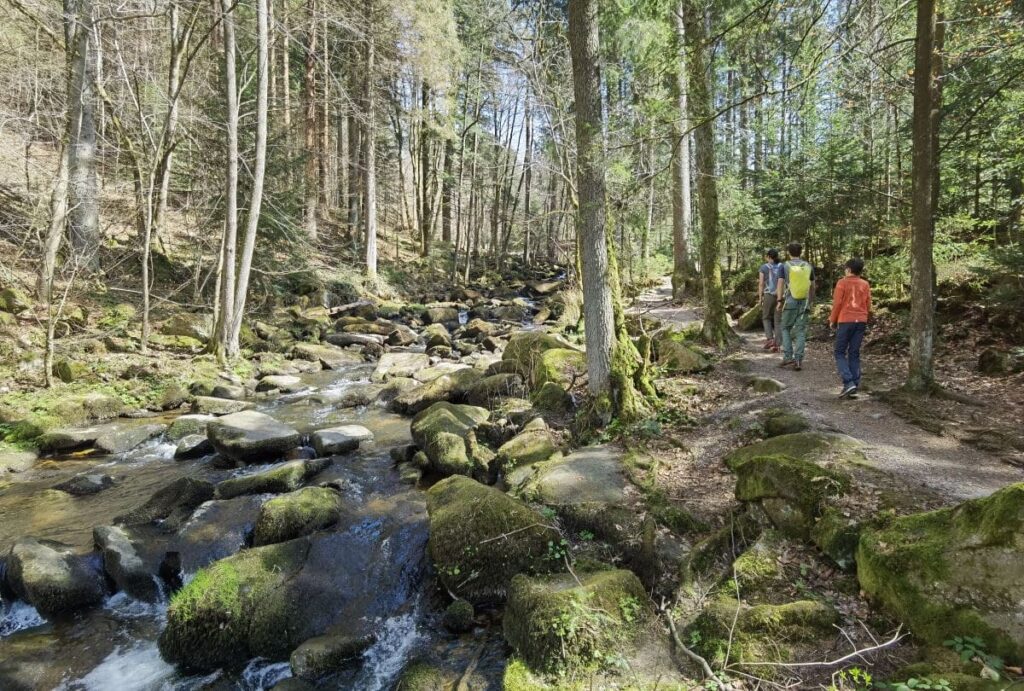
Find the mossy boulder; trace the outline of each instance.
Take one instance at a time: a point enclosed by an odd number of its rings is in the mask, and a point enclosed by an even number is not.
[[[11,548],[6,558],[6,584],[16,596],[26,601],[47,617],[55,617],[99,603],[106,593],[103,575],[91,565],[86,557],[75,554],[70,546],[47,540],[38,540],[34,538],[20,538]]]
[[[656,334],[653,340],[654,352],[656,362],[671,373],[688,374],[704,371],[710,368],[710,363],[706,356],[691,345],[685,331],[673,330],[665,330]]]
[[[719,668],[727,663],[741,665],[745,662],[783,662],[793,660],[798,645],[819,643],[824,639],[831,640],[835,625],[839,620],[839,613],[827,603],[811,600],[801,600],[778,605],[766,604],[751,606],[726,595],[720,595],[710,603],[684,633],[684,640],[696,641],[694,649],[714,666]]]
[[[423,331],[422,335],[425,345],[428,349],[440,346],[451,347],[452,343],[451,335],[445,326],[439,323],[434,323],[427,326]]]
[[[783,455],[756,456],[732,466],[737,476],[735,494],[738,501],[759,502],[776,527],[787,535],[807,539],[817,518],[821,515],[829,498],[845,494],[849,489],[851,480],[845,473],[824,468],[812,462]]]
[[[826,465],[864,464],[865,460],[861,443],[846,435],[811,432],[803,432],[778,436],[733,450],[725,456],[724,461],[727,466],[734,470],[738,464],[757,456],[784,455]]]
[[[429,551],[442,583],[453,593],[475,605],[496,603],[504,601],[511,577],[523,572],[538,572],[561,568],[561,559],[549,551],[549,545],[559,544],[559,533],[549,526],[542,515],[498,490],[464,477],[454,476],[437,483],[427,492],[427,505],[430,522]]]
[[[528,395],[523,378],[517,374],[497,374],[484,377],[470,386],[467,392],[466,399],[470,404],[485,407],[492,407],[505,398],[522,398]]]
[[[443,305],[431,305],[424,308],[420,316],[426,323],[431,324],[435,323],[449,325],[457,325],[459,321],[459,310],[455,307]]]
[[[209,339],[211,334],[212,319],[210,315],[180,312],[172,316],[159,326],[159,333],[168,336],[177,336],[188,337],[203,342]]]
[[[520,331],[513,334],[505,347],[502,356],[503,360],[515,363],[516,371],[525,377],[529,377],[543,352],[553,349],[575,349],[569,342],[558,336],[542,331]]]
[[[544,425],[524,430],[504,444],[499,448],[495,459],[499,466],[504,472],[508,472],[520,466],[547,461],[557,450],[551,431]]]
[[[455,599],[445,610],[442,621],[445,628],[449,631],[455,633],[464,633],[472,630],[474,624],[475,610],[472,604],[463,599]]]
[[[392,411],[404,414],[416,414],[437,402],[446,401],[456,402],[465,398],[470,387],[480,379],[482,375],[480,371],[470,367],[465,367],[460,369],[444,374],[428,382],[421,384],[401,393],[391,401],[388,407]]]
[[[587,370],[585,353],[574,349],[562,348],[553,348],[544,351],[537,356],[531,372],[530,381],[531,388],[536,391],[546,383],[552,382],[564,389],[569,389]]]
[[[96,392],[91,392],[86,394],[65,396],[52,409],[52,415],[66,424],[75,424],[85,422],[110,419],[118,416],[126,409],[120,398],[111,394]]]
[[[733,566],[734,577],[739,581],[740,590],[745,593],[761,591],[769,588],[784,578],[783,568],[780,562],[784,542],[784,538],[777,532],[768,530],[764,532],[755,542],[734,561]]]
[[[503,631],[506,639],[518,657],[534,670],[545,673],[571,673],[600,667],[611,654],[619,654],[631,641],[650,613],[649,599],[638,577],[628,570],[607,570],[578,574],[579,580],[571,574],[532,577],[521,574],[512,579],[503,620]]]
[[[553,382],[545,382],[536,392],[532,397],[534,404],[541,410],[548,412],[559,414],[563,414],[572,410],[574,406],[572,395],[561,386]]]
[[[764,432],[764,436],[768,438],[804,432],[808,429],[810,425],[806,418],[798,413],[782,409],[770,409],[761,414],[760,421]]]
[[[787,387],[786,384],[774,378],[762,376],[752,376],[747,379],[747,386],[753,391],[757,393],[770,394],[783,392]]]
[[[277,493],[291,492],[297,489],[305,482],[321,472],[332,464],[332,459],[328,458],[289,461],[267,471],[228,479],[220,482],[216,487],[218,498],[227,499],[250,494]]]
[[[342,518],[342,499],[340,494],[335,488],[321,487],[307,487],[269,500],[261,506],[254,529],[253,544],[259,546],[285,541],[327,528],[337,523]]]
[[[401,674],[395,687],[396,691],[446,691],[449,687],[449,681],[447,675],[438,667],[428,662],[421,660],[417,660],[406,665]]]
[[[86,364],[63,358],[56,360],[53,366],[53,374],[59,378],[62,382],[71,383],[82,379],[90,373]]]
[[[358,663],[362,654],[373,642],[372,636],[352,636],[345,634],[327,634],[306,640],[293,651],[289,658],[290,667],[294,675],[301,679],[316,680],[344,668]]]
[[[230,459],[245,463],[250,463],[271,461],[281,457],[284,453],[298,446],[301,437],[297,430],[263,413],[247,410],[223,416],[207,424],[207,434],[217,451]]]
[[[848,569],[853,566],[862,528],[858,521],[849,516],[849,512],[836,507],[826,506],[812,527],[810,533],[810,538],[819,549],[843,569]]]
[[[473,406],[439,402],[418,413],[411,422],[411,432],[413,440],[425,453],[433,470],[443,475],[464,475],[469,476],[486,474],[494,454],[477,442],[475,430],[491,416],[486,409]]]
[[[1018,665],[1024,660],[1024,616],[1020,607],[1024,599],[1024,494],[1024,482],[1007,487],[986,498],[967,501],[955,507],[897,518],[884,527],[865,529],[861,535],[856,557],[858,579],[863,592],[907,625],[918,638],[937,645],[954,636],[975,636],[983,640],[987,651]]]
[[[373,382],[384,382],[396,378],[413,378],[416,374],[430,366],[430,359],[425,353],[393,352],[384,354],[379,360],[375,369],[370,378]]]
[[[741,331],[752,331],[762,326],[762,306],[758,304],[745,311],[737,320],[737,329]]]
[[[104,430],[93,443],[97,450],[107,454],[122,454],[136,447],[149,440],[160,436],[166,429],[166,425],[159,423],[138,424],[128,423],[111,423],[104,426]]]
[[[214,415],[198,414],[185,414],[177,417],[171,422],[165,432],[165,437],[170,441],[176,441],[191,435],[206,435],[207,425],[216,419]]]
[[[12,286],[8,286],[0,290],[0,311],[16,314],[28,309],[32,304],[26,295],[19,289]]]

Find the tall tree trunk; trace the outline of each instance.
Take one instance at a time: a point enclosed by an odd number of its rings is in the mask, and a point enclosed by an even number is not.
[[[418,189],[419,205],[420,255],[425,257],[429,254],[431,239],[432,206],[428,172],[431,168],[430,154],[432,137],[430,130],[430,88],[424,81],[421,85],[421,104],[420,131],[418,141],[419,162],[417,191]]]
[[[94,117],[95,99],[94,95],[95,63],[91,58],[93,25],[92,0],[65,0],[65,35],[69,58],[70,78],[67,99],[70,124],[68,150],[68,225],[70,244],[76,254],[76,262],[89,269],[98,267],[98,252],[100,239],[98,193],[96,166],[96,133]]]
[[[224,37],[224,86],[227,109],[226,113],[227,173],[225,183],[225,195],[226,203],[224,229],[220,267],[220,295],[212,351],[222,361],[227,354],[227,349],[234,312],[235,272],[237,235],[238,149],[238,120],[239,110],[237,84],[235,32],[232,0],[221,0]]]
[[[364,97],[366,124],[365,133],[363,137],[364,181],[364,205],[366,274],[371,281],[375,281],[377,276],[377,216],[376,191],[375,110],[374,78],[375,62],[375,48],[373,34],[368,31],[366,50]],[[372,0],[367,0],[367,15],[372,17]]]
[[[705,19],[695,0],[687,0],[684,4],[683,18],[687,43],[689,100],[688,105],[690,119],[697,124],[694,134],[697,174],[697,190],[701,224],[700,261],[700,274],[703,287],[704,306],[703,339],[712,344],[723,346],[732,336],[728,323],[723,292],[720,251],[718,194],[716,177],[714,124],[711,75]]]
[[[615,346],[614,320],[610,282],[618,279],[610,275],[606,227],[603,126],[600,89],[601,83],[597,0],[568,0],[569,34],[575,101],[579,208],[577,226],[582,246],[582,283],[584,298],[585,340],[589,390],[595,398],[607,397],[611,392],[612,353]]]
[[[317,45],[317,0],[306,0],[307,39],[303,88],[304,112],[304,178],[303,182],[304,198],[303,208],[304,212],[304,229],[309,240],[316,241],[318,236],[318,164],[316,75]]]
[[[683,0],[673,10],[678,47],[677,68],[675,79],[675,92],[677,111],[673,146],[672,169],[673,185],[672,192],[673,214],[673,269],[672,278],[673,300],[683,299],[688,281],[692,280],[693,272],[689,250],[689,236],[692,223],[690,169],[690,141],[687,97],[685,49],[685,27],[683,21]]]
[[[239,340],[245,309],[251,268],[259,222],[265,177],[268,122],[269,57],[268,0],[257,0],[257,47],[258,59],[255,156],[252,191],[248,210],[246,231],[240,263],[231,324],[230,337],[227,344],[227,355],[232,358],[239,353]]]
[[[57,257],[66,224],[67,208],[68,164],[67,133],[61,143],[58,153],[58,167],[53,182],[50,201],[50,215],[42,250],[42,270],[37,279],[36,294],[39,301],[49,303],[51,297]]]
[[[523,264],[529,265],[531,257],[531,196],[533,169],[533,129],[531,109],[531,95],[528,90],[524,114],[525,126],[524,183],[525,187],[524,192],[523,221],[524,232],[523,251]]]
[[[441,235],[443,243],[452,243],[452,232],[454,192],[454,167],[455,149],[452,137],[446,137],[444,145],[444,160],[441,187]]]
[[[918,0],[914,76],[914,101],[912,127],[912,221],[911,252],[911,309],[909,329],[910,355],[906,389],[926,394],[934,385],[934,274],[933,249],[936,195],[934,189],[938,153],[935,147],[937,136],[934,130],[939,117],[938,66],[939,62],[936,49],[937,0]]]

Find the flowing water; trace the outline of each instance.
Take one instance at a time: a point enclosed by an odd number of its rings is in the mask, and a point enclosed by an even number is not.
[[[374,440],[355,453],[341,457],[313,482],[340,481],[348,510],[356,517],[337,537],[337,553],[315,567],[341,572],[362,567],[349,563],[348,545],[375,541],[375,550],[410,574],[411,587],[376,596],[372,605],[391,613],[374,621],[375,641],[355,666],[319,683],[321,688],[390,689],[408,660],[424,657],[456,671],[474,662],[477,670],[468,688],[497,688],[505,658],[499,636],[487,629],[458,638],[443,633],[438,620],[443,602],[431,577],[423,548],[427,531],[423,490],[401,483],[387,452],[392,446],[409,443],[409,420],[385,411],[382,407],[340,408],[335,403],[361,387],[367,387],[372,365],[358,365],[342,371],[328,371],[305,376],[306,391],[259,402],[256,408],[305,432],[337,424],[358,423],[374,432]],[[118,592],[100,606],[64,620],[48,622],[26,603],[0,599],[0,690],[55,689],[62,691],[190,691],[196,689],[268,689],[291,674],[287,661],[254,659],[238,674],[185,675],[160,657],[156,642],[166,619],[167,600],[146,604]],[[268,464],[237,470],[217,470],[205,459],[180,462],[173,460],[174,445],[156,439],[118,457],[86,453],[39,461],[33,469],[11,477],[14,482],[0,491],[0,554],[5,554],[17,537],[30,536],[68,543],[84,553],[92,548],[92,529],[145,502],[156,490],[185,475],[217,482],[237,474],[265,471]],[[235,553],[244,546],[265,495],[206,502],[177,533],[132,531],[144,560],[155,565],[169,551],[179,552],[185,579],[213,561]],[[74,497],[50,488],[66,479],[88,472],[113,475],[116,485],[92,496]]]

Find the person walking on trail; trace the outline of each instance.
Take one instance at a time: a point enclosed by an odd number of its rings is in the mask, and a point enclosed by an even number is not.
[[[835,329],[834,355],[838,372],[842,382],[841,398],[855,398],[859,389],[861,376],[860,351],[871,307],[871,295],[869,283],[861,277],[864,267],[864,261],[855,257],[845,263],[845,276],[837,282],[833,298],[833,304],[829,320],[830,329]]]
[[[763,349],[779,353],[780,336],[780,320],[775,309],[777,301],[776,292],[780,264],[778,250],[770,249],[765,252],[764,262],[759,269],[758,284],[758,293],[761,299],[762,315],[762,322],[766,340]]]
[[[801,370],[805,351],[807,328],[810,316],[810,309],[814,296],[814,274],[813,267],[801,258],[802,246],[798,243],[792,242],[786,248],[789,259],[781,266],[776,288],[777,314],[781,314],[782,360],[780,367],[792,367],[797,371]]]

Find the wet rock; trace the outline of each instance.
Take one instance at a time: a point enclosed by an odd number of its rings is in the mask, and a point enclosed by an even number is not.
[[[256,385],[256,392],[262,392],[278,390],[284,393],[291,393],[299,391],[304,387],[302,381],[299,377],[290,375],[270,375],[262,378]]]
[[[215,489],[213,484],[207,481],[185,477],[173,482],[158,491],[144,504],[128,513],[115,517],[114,523],[118,525],[132,525],[159,522],[166,530],[174,531],[181,527],[199,506],[214,497]]]
[[[458,634],[469,632],[473,629],[475,622],[474,623],[475,611],[473,605],[467,601],[462,599],[455,599],[445,610],[442,620],[443,625],[448,631]]]
[[[301,438],[300,434],[292,427],[276,420],[268,415],[254,411],[245,411],[223,416],[208,424],[207,433],[217,452],[239,462],[248,463],[272,461],[298,445]]]
[[[215,452],[213,445],[205,435],[197,434],[192,435],[188,435],[178,440],[174,455],[175,460],[186,460],[201,457]]]
[[[389,403],[404,392],[417,387],[422,384],[411,377],[395,377],[389,379],[379,391],[377,396],[377,400],[383,403]]]
[[[424,353],[386,353],[380,359],[370,379],[375,382],[382,382],[399,377],[413,378],[417,372],[430,366],[430,358]]]
[[[502,305],[493,309],[493,314],[496,319],[503,321],[520,323],[526,320],[527,315],[527,311],[525,307],[521,305],[509,304],[511,305]]]
[[[114,485],[114,479],[112,476],[103,474],[88,474],[76,476],[54,486],[53,489],[61,491],[74,496],[85,496],[92,495],[109,488]]]
[[[468,476],[485,473],[494,454],[476,442],[475,430],[491,416],[485,408],[441,402],[434,404],[416,415],[411,422],[412,439],[424,452],[434,470],[443,475],[459,474]]]
[[[763,393],[768,394],[783,392],[787,387],[785,383],[769,377],[755,376],[750,376],[747,381],[747,386],[757,393]]]
[[[325,487],[306,487],[269,500],[262,505],[255,525],[253,543],[258,546],[281,542],[303,536],[329,527],[337,523],[342,517],[342,497],[336,489]]]
[[[524,398],[528,393],[523,378],[517,374],[497,374],[482,378],[471,386],[467,393],[466,399],[470,404],[489,408],[498,403],[503,398]]]
[[[292,356],[297,359],[319,362],[326,369],[336,370],[362,362],[362,357],[355,353],[330,345],[307,343],[299,343],[292,348]]]
[[[198,395],[194,397],[191,408],[192,414],[197,414],[217,416],[229,415],[250,409],[254,406],[249,402],[209,396],[200,396]]]
[[[578,574],[579,581],[571,574],[562,574],[545,577],[516,576],[511,583],[503,619],[504,636],[515,652],[531,669],[546,673],[583,671],[595,666],[595,651],[613,651],[620,652],[632,642],[651,614],[647,593],[637,577],[628,570],[609,570]]]
[[[163,323],[159,328],[159,333],[168,336],[178,336],[191,338],[203,342],[207,341],[210,337],[211,333],[212,318],[208,315],[184,313],[177,313]]]
[[[44,452],[66,452],[91,447],[95,442],[106,430],[106,426],[92,426],[92,427],[72,429],[58,429],[47,432],[37,438],[36,443],[39,449]]]
[[[988,497],[967,501],[955,507],[893,519],[882,527],[867,529],[862,533],[856,557],[858,581],[864,593],[906,624],[914,635],[937,646],[953,636],[973,636],[982,639],[986,651],[1016,665],[1024,661],[1024,620],[1020,607],[1024,594],[1024,482],[1006,487]]]
[[[395,412],[405,414],[415,414],[438,402],[444,401],[457,402],[464,399],[470,387],[480,379],[482,375],[479,371],[468,367],[463,368],[444,374],[429,382],[420,385],[403,392],[393,399],[389,405],[389,409]]]
[[[70,546],[57,542],[26,537],[17,540],[11,548],[6,559],[6,583],[13,593],[33,606],[45,617],[54,617],[97,604],[102,600],[106,593],[102,574],[90,565],[86,557],[75,554]]]
[[[558,544],[559,534],[548,526],[542,515],[498,490],[464,477],[454,476],[437,483],[427,492],[427,504],[430,521],[429,550],[441,581],[455,595],[477,605],[504,601],[512,576],[525,571],[535,572],[561,568],[561,560],[549,556],[548,544]]]
[[[345,634],[332,635],[328,634],[307,640],[292,652],[289,660],[292,673],[300,679],[316,680],[342,669],[359,663],[362,654],[375,640],[370,636],[353,637]]]
[[[215,415],[195,414],[185,414],[174,419],[167,428],[165,432],[165,438],[170,441],[177,441],[189,435],[201,435],[205,436],[208,423],[216,419]]]
[[[135,598],[151,602],[157,600],[160,594],[153,574],[147,569],[143,560],[138,553],[129,535],[123,528],[116,526],[102,526],[94,528],[93,535],[94,544],[103,556],[104,571],[120,590]]]
[[[369,519],[372,528],[321,533],[243,551],[204,568],[173,598],[167,612],[167,624],[158,641],[165,660],[199,670],[241,669],[254,657],[281,660],[310,638],[329,634],[356,640],[370,638],[377,623],[406,605],[420,586],[423,572],[422,557],[426,537],[422,518],[396,503]],[[339,555],[344,555],[344,568],[339,568]]]
[[[327,456],[347,453],[358,449],[361,443],[373,439],[373,434],[365,427],[358,425],[344,425],[315,431],[311,436],[312,445],[318,456]]]
[[[160,436],[167,428],[165,424],[154,423],[153,424],[131,425],[130,424],[109,426],[96,440],[94,445],[99,451],[109,454],[119,454],[124,453],[155,437]]]
[[[444,691],[451,687],[449,676],[437,666],[422,660],[414,660],[406,665],[399,678],[396,689],[403,691]],[[506,690],[513,688],[505,686]]]
[[[216,491],[219,498],[226,499],[249,494],[280,493],[293,491],[331,465],[333,461],[329,458],[290,461],[272,469],[263,472],[227,479],[217,484]]]

